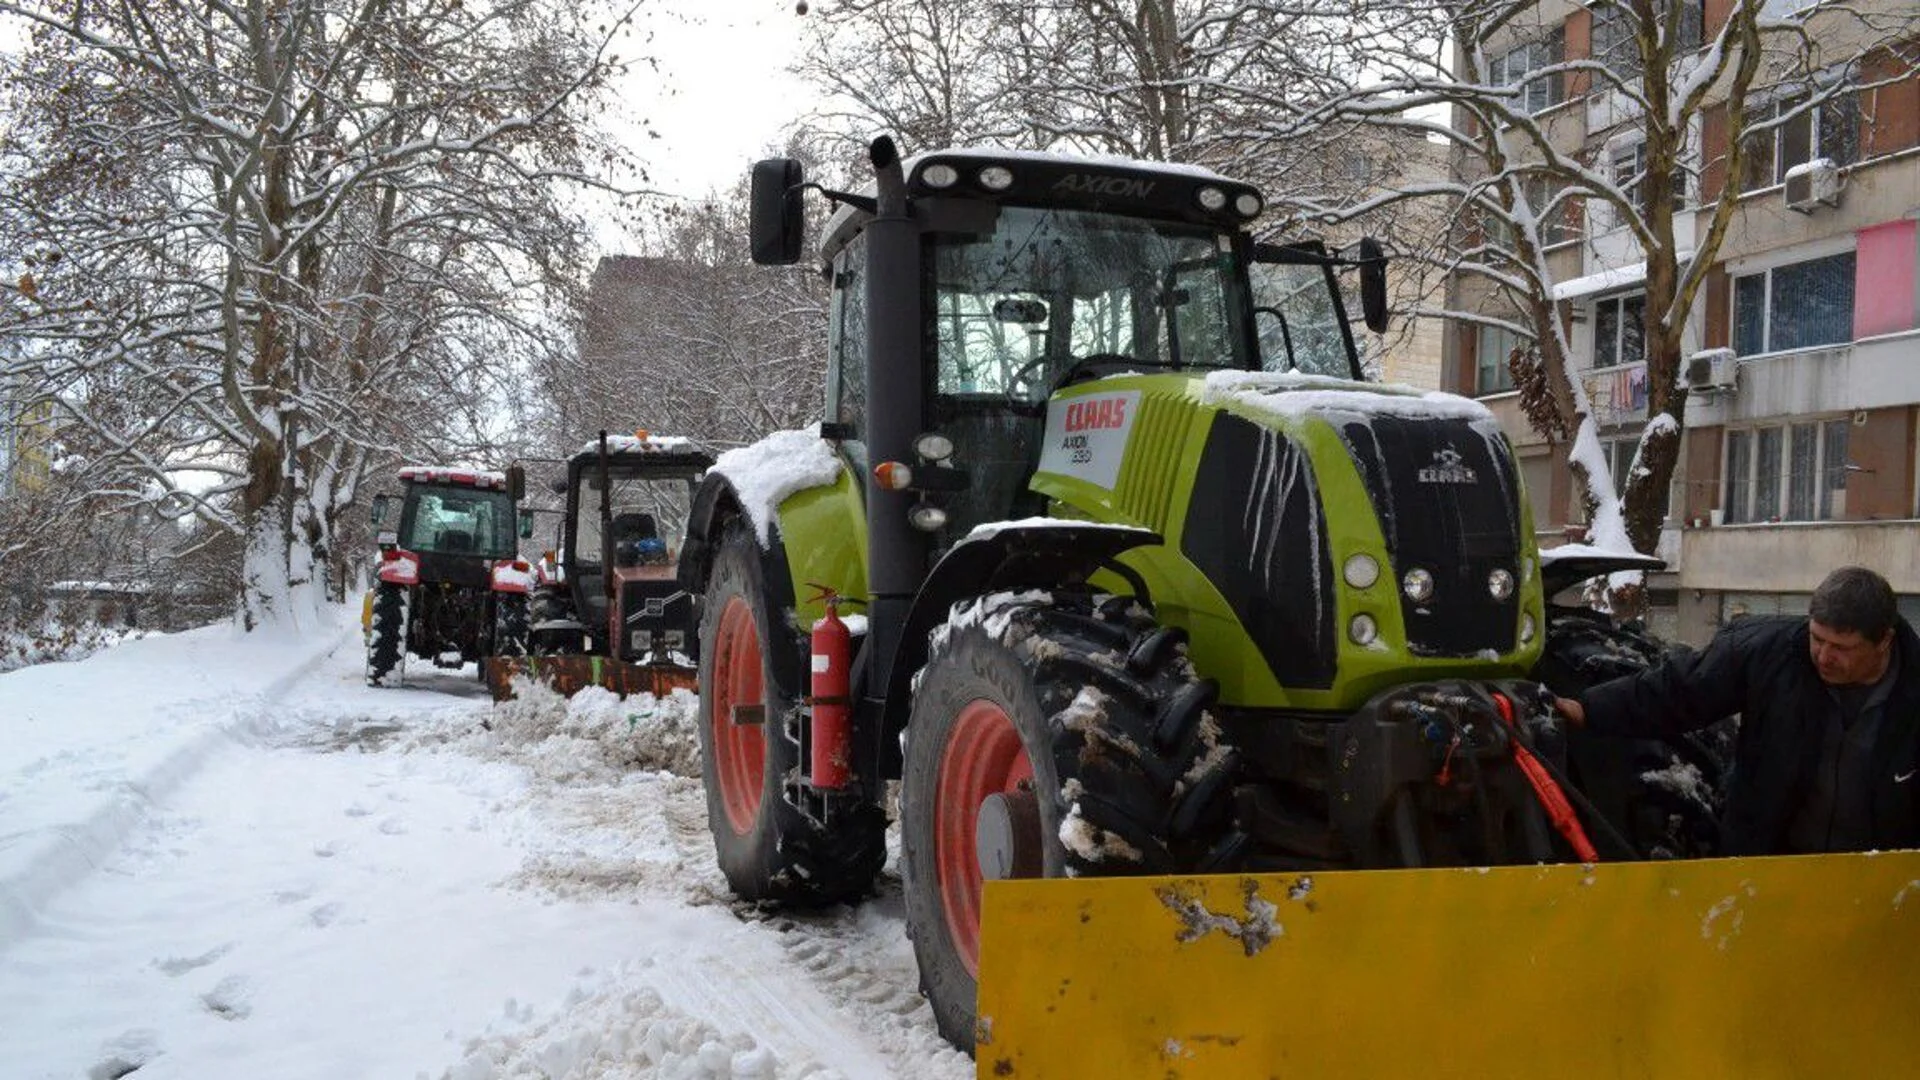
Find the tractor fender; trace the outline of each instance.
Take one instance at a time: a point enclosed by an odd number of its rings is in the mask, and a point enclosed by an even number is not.
[[[686,534],[676,567],[676,579],[680,587],[693,597],[696,605],[703,604],[713,563],[732,520],[750,521],[739,495],[726,475],[710,471],[702,480],[690,508]],[[793,627],[782,615],[794,609],[795,597],[786,546],[777,527],[773,529],[771,546],[761,546],[760,555],[769,627]],[[796,636],[785,649],[780,642],[768,642],[767,656],[775,677],[786,687],[803,686],[806,656],[802,642]],[[693,629],[697,636],[702,615],[697,615]]]
[[[1027,587],[1050,588],[1083,583],[1097,571],[1111,567],[1116,556],[1131,549],[1164,542],[1160,533],[1140,527],[1049,519],[1034,519],[1015,523],[996,523],[977,528],[945,554],[926,577],[910,608],[885,687],[884,746],[892,749],[885,773],[898,776],[898,734],[905,728],[911,711],[911,679],[926,661],[929,633],[947,619],[954,602],[995,591]]]
[[[394,548],[383,551],[376,571],[379,582],[403,586],[411,586],[419,583],[420,560],[418,555],[405,549]]]
[[[495,592],[525,595],[531,591],[534,583],[534,576],[528,563],[517,560],[499,560],[492,563],[491,568],[490,589]]]
[[[680,586],[697,596],[704,595],[708,576],[728,521],[735,517],[746,517],[744,507],[730,480],[724,474],[709,471],[699,484],[690,508],[686,533],[677,564],[677,576]]]

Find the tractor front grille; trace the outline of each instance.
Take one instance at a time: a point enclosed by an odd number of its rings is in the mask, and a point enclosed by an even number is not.
[[[1493,421],[1372,416],[1346,419],[1338,426],[1372,500],[1398,583],[1417,567],[1433,575],[1433,593],[1426,602],[1414,602],[1401,590],[1401,605],[1411,651],[1420,655],[1458,657],[1513,650],[1521,595],[1517,587],[1505,600],[1495,600],[1487,587],[1490,573],[1501,567],[1521,580],[1518,490],[1510,447]]]

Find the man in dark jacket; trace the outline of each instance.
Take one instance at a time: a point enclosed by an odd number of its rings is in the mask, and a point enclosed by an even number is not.
[[[1741,717],[1722,830],[1722,851],[1729,856],[1920,848],[1920,638],[1900,615],[1890,585],[1874,571],[1848,566],[1830,574],[1812,595],[1808,617],[1744,618],[1727,625],[1704,651],[1594,686],[1574,700],[1559,699],[1558,711],[1574,724],[1605,734],[1665,738],[1704,727],[1737,712]]]

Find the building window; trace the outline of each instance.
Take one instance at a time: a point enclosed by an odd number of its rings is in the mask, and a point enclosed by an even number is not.
[[[1747,123],[1751,126],[1786,117],[1777,124],[1745,136],[1745,157],[1741,179],[1742,191],[1754,191],[1782,183],[1790,169],[1821,157],[1843,166],[1857,161],[1861,121],[1857,95],[1849,90],[1826,89],[1820,101],[1805,93],[1748,105]]]
[[[1603,63],[1626,81],[1637,79],[1641,73],[1642,59],[1635,38],[1637,20],[1631,7],[1622,0],[1604,0],[1593,5],[1592,54],[1594,59]],[[1673,55],[1680,56],[1697,50],[1702,43],[1703,0],[1680,0],[1678,39],[1674,42]],[[1656,2],[1656,10],[1663,15],[1670,8],[1668,3]]]
[[[1531,214],[1544,219],[1540,234],[1540,243],[1548,247],[1581,239],[1581,228],[1576,200],[1570,196],[1564,197],[1565,186],[1556,186],[1547,176],[1531,175],[1524,179],[1523,190]],[[1560,197],[1559,204],[1555,204],[1556,197]]]
[[[1494,58],[1489,65],[1489,80],[1493,85],[1519,88],[1516,106],[1529,114],[1538,114],[1564,101],[1563,78],[1561,73],[1534,74],[1564,61],[1564,38],[1562,30],[1556,30],[1544,39],[1520,45]]]
[[[1634,461],[1640,447],[1641,435],[1637,434],[1601,443],[1611,475],[1616,497],[1624,498]],[[1677,467],[1670,473],[1667,496],[1665,519],[1671,521],[1684,504],[1682,492],[1682,473]]]
[[[1855,253],[1850,251],[1823,258],[1785,265],[1734,279],[1733,345],[1738,355],[1747,356],[1843,343],[1852,341],[1854,302]]]
[[[1484,395],[1512,390],[1514,386],[1509,359],[1513,351],[1522,347],[1521,338],[1510,330],[1489,326],[1479,326],[1477,332],[1476,394]]]
[[[1723,505],[1725,519],[1728,523],[1832,520],[1843,515],[1849,422],[1843,419],[1800,421],[1784,425],[1732,430],[1727,433],[1726,456],[1727,471]]]
[[[1636,294],[1600,299],[1595,306],[1595,334],[1593,367],[1600,368],[1639,363],[1645,360],[1644,322],[1645,294]]]
[[[1643,141],[1615,149],[1610,158],[1614,182],[1644,216],[1647,212],[1647,204],[1643,182],[1647,168],[1646,146]],[[1673,196],[1673,204],[1676,211],[1688,205],[1689,179],[1685,166],[1676,162],[1669,181]]]

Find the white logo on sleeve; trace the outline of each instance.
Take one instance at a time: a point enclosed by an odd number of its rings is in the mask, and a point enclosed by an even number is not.
[[[1893,781],[1897,784],[1901,784],[1905,783],[1913,777],[1918,770],[1910,770],[1905,773],[1896,773]]]

